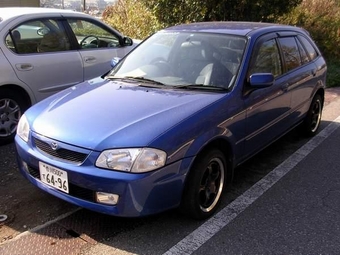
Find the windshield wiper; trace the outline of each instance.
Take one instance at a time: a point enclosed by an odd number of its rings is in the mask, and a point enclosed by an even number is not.
[[[158,85],[165,85],[164,83],[151,79],[139,76],[126,76],[122,77],[116,76],[118,77],[114,76],[107,76],[108,79],[113,79],[128,80],[132,80],[136,81],[150,84],[150,83]]]
[[[117,77],[113,75],[109,76],[111,75],[106,75],[108,76],[103,76],[106,78],[112,80],[116,79],[119,80],[126,80],[126,78],[124,77]]]
[[[137,76],[126,76],[123,78],[135,80],[140,82],[147,83],[151,83],[159,85],[164,85],[164,83],[151,79],[143,77]]]
[[[174,86],[174,88],[187,89],[197,89],[212,90],[225,91],[229,91],[229,89],[227,88],[215,86],[210,85],[198,84],[192,84],[188,85],[180,85]]]

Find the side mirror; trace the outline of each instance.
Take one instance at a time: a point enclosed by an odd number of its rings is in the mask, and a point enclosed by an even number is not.
[[[133,40],[132,39],[128,37],[124,37],[123,40],[123,46],[129,46],[133,45]]]
[[[46,27],[42,27],[44,28],[40,28],[37,30],[37,34],[41,36],[43,36],[49,33],[50,31],[51,30]]]
[[[117,57],[115,57],[112,59],[111,60],[110,64],[112,68],[118,64],[121,59],[122,58]]]
[[[272,86],[274,83],[274,78],[273,74],[269,73],[254,73],[256,74],[252,74],[249,79],[250,86],[254,88],[264,88]]]

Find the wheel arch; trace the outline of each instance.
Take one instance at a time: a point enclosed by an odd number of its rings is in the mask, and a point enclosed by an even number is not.
[[[313,97],[314,98],[317,94],[321,96],[322,100],[322,106],[324,104],[324,100],[325,92],[324,88],[319,88],[315,93]]]
[[[227,140],[221,137],[219,138],[217,138],[211,141],[202,148],[198,155],[205,152],[205,151],[210,150],[214,148],[218,149],[224,154],[227,164],[227,180],[231,181],[234,173],[233,158],[233,150],[230,142]]]
[[[212,155],[211,153],[218,151],[224,155],[226,164],[224,168],[224,176],[223,187],[226,186],[227,182],[232,179],[233,172],[232,161],[232,148],[230,144],[227,140],[222,137],[217,138],[212,140],[203,146],[196,156],[192,161],[188,172],[187,172],[182,191],[179,208],[180,212],[184,214],[199,220],[207,218],[215,212],[226,188],[221,189],[221,193],[217,192],[219,194],[214,199],[213,204],[210,204],[211,208],[207,211],[202,212],[202,208],[198,210],[198,204],[201,196],[193,190],[197,190],[197,178],[203,178],[202,171],[200,168],[205,160],[206,160],[208,155]]]
[[[25,102],[27,106],[31,106],[33,103],[33,101],[30,95],[27,90],[26,90],[20,86],[11,84],[8,84],[0,86],[0,91],[4,91],[5,90],[9,91],[13,91],[17,94],[18,94],[22,97]]]
[[[194,160],[192,162],[188,172],[187,175],[188,176],[191,171],[193,171],[192,167],[197,159],[207,152],[208,151],[213,149],[217,149],[221,151],[224,155],[227,163],[226,169],[227,171],[226,175],[227,179],[228,182],[233,181],[232,180],[234,173],[234,162],[233,149],[230,142],[224,137],[217,137],[206,143],[197,153]],[[184,187],[187,181],[187,178],[186,179],[184,185]]]

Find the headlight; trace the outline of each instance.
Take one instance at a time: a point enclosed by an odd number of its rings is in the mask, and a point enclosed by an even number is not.
[[[29,125],[27,119],[25,115],[22,115],[19,121],[17,128],[17,135],[26,142],[28,142],[29,132]]]
[[[160,150],[151,148],[133,148],[129,149],[115,149],[103,151],[98,158],[96,162],[96,166],[102,168],[121,171],[139,173],[151,171],[159,168],[165,165],[166,159],[166,153]]]

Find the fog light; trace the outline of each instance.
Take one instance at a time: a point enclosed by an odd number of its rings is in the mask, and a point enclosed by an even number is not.
[[[115,205],[117,204],[119,199],[119,195],[110,193],[100,192],[96,192],[96,199],[98,203],[106,204],[111,205]]]
[[[29,173],[28,166],[26,162],[22,161],[22,165],[24,170],[28,173]]]

